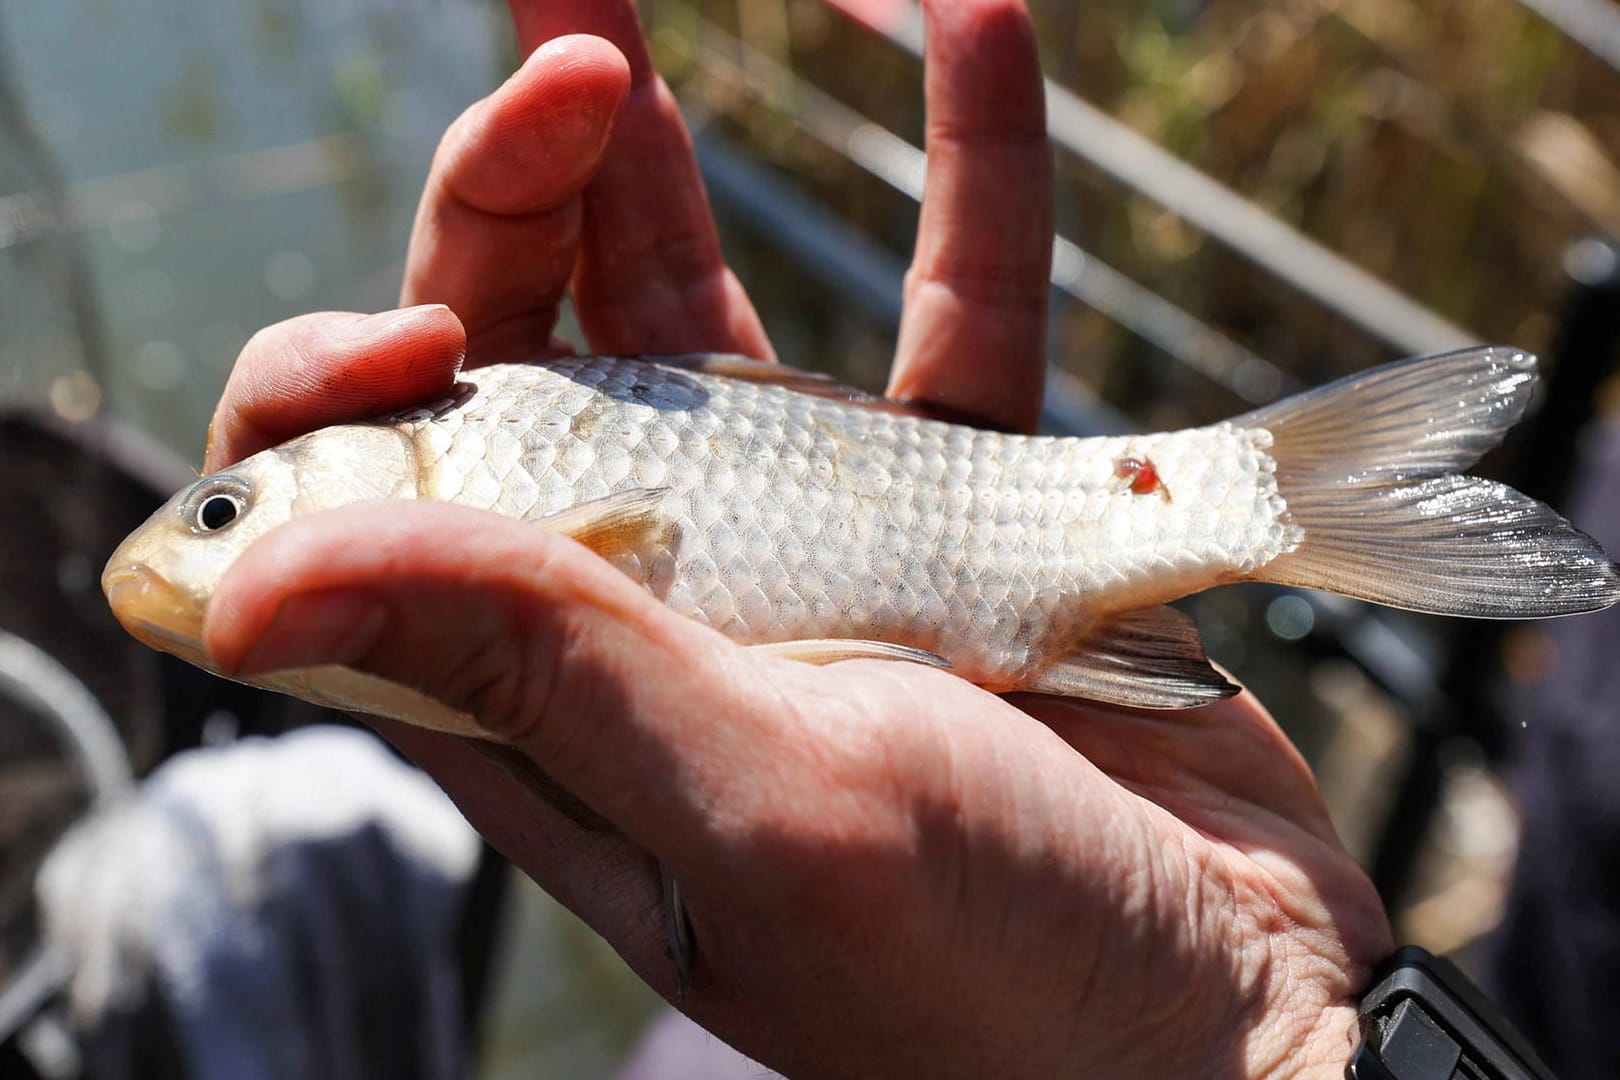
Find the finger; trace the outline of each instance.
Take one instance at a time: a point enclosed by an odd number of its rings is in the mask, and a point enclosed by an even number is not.
[[[934,0],[924,4],[927,20],[926,98],[928,175],[915,252],[906,282],[904,312],[889,396],[921,400],[981,418],[990,426],[1030,432],[1038,422],[1045,367],[1046,299],[1049,286],[1052,226],[1052,160],[1046,136],[1042,78],[1031,23],[1021,0]]]
[[[510,0],[522,49],[533,49],[565,30],[598,34],[617,45],[629,63],[631,84],[600,169],[587,190],[580,257],[573,283],[576,311],[592,347],[602,353],[728,351],[767,359],[773,355],[761,323],[739,282],[726,266],[692,145],[672,94],[654,70],[634,7],[628,0]]]
[[[574,262],[582,215],[581,191],[600,163],[617,111],[629,87],[629,69],[621,53],[601,38],[576,35],[553,40],[536,50],[500,89],[465,112],[448,130],[436,155],[415,221],[402,294],[405,303],[439,302],[454,308],[468,329],[473,363],[536,355],[546,347]]]
[[[331,312],[301,316],[263,329],[247,343],[233,369],[210,424],[204,469],[211,472],[287,439],[330,424],[351,421],[414,404],[443,393],[452,384],[463,359],[466,341],[460,321],[446,307],[431,305],[367,315]]]
[[[641,82],[654,76],[652,60],[634,3],[629,0],[507,0],[515,24],[520,52],[530,53],[552,40],[566,34],[590,34],[611,42],[624,56],[636,81]]]
[[[795,765],[786,726],[792,710],[760,708],[760,699],[777,693],[759,679],[750,657],[715,633],[672,612],[606,561],[539,526],[443,503],[367,503],[297,519],[256,542],[233,564],[210,603],[205,627],[208,650],[225,672],[241,674],[336,662],[405,685],[477,718],[495,739],[520,749],[548,775],[643,848],[678,866],[682,857],[715,861],[703,844],[704,807],[765,797],[765,788],[732,791],[733,777],[755,785]]]

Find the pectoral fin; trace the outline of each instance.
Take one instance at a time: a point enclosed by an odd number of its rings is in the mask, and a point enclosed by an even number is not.
[[[622,491],[578,505],[539,520],[538,524],[549,530],[568,536],[606,558],[642,550],[663,540],[671,522],[658,511],[668,488],[636,488]]]
[[[907,662],[948,669],[952,666],[945,658],[923,649],[885,642],[855,639],[807,639],[755,645],[751,647],[767,654],[816,665],[825,665],[849,659],[881,659]]]
[[[1170,607],[1160,606],[1121,614],[1096,627],[1073,651],[1045,669],[1028,690],[1143,708],[1174,709],[1196,707],[1229,697],[1241,690],[1219,673],[1207,660],[1195,622],[1187,615]]]

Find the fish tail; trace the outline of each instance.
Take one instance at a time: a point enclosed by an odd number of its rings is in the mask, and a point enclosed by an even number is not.
[[[1494,481],[1461,475],[1521,417],[1535,384],[1535,356],[1509,347],[1486,347],[1403,361],[1339,381],[1236,418],[1233,426],[1268,430],[1279,492],[1303,537],[1297,548],[1273,560],[1253,576],[1258,580],[1329,591],[1390,606],[1441,614],[1495,618],[1535,618],[1599,610],[1620,601],[1620,573],[1598,544],[1545,505]]]

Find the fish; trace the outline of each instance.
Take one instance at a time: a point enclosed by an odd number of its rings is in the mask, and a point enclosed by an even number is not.
[[[1167,603],[1219,584],[1254,581],[1318,589],[1393,607],[1457,616],[1521,619],[1594,612],[1620,601],[1620,572],[1598,544],[1550,509],[1505,485],[1461,473],[1523,415],[1536,380],[1533,354],[1495,345],[1386,364],[1216,424],[1176,432],[1080,438],[1006,434],[948,420],[785,366],[728,355],[581,357],[467,369],[444,399],[370,420],[324,428],[247,458],[180,491],[112,553],[101,581],[114,615],[138,640],[213,671],[200,632],[213,587],[249,544],[294,517],[368,499],[436,499],[509,515],[571,537],[605,557],[667,605],[744,645],[815,664],[865,656],[931,664],[995,692],[1029,691],[1160,710],[1201,706],[1238,690],[1207,659],[1193,620]],[[330,665],[254,676],[246,681],[324,704],[465,735],[486,735],[476,719],[400,685]]]

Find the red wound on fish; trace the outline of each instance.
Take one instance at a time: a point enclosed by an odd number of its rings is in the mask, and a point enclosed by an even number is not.
[[[1115,476],[1128,482],[1130,491],[1136,495],[1160,494],[1166,502],[1172,501],[1171,494],[1163,484],[1155,466],[1148,458],[1125,457],[1118,460],[1115,465]]]

